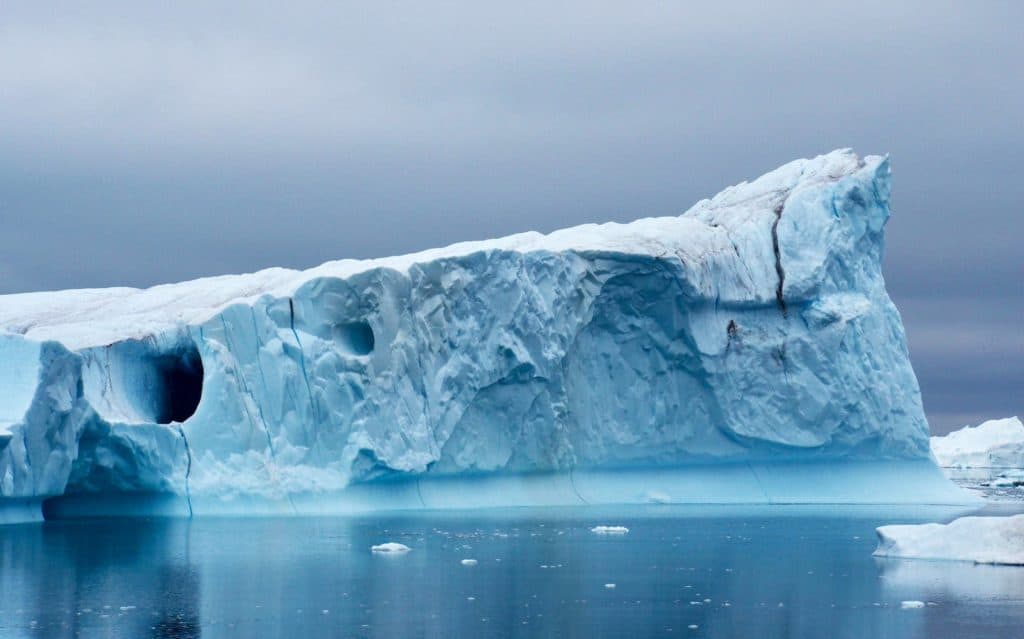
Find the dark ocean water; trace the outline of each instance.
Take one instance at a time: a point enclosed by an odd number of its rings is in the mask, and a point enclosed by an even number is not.
[[[948,509],[817,507],[653,507],[536,509],[462,512],[431,512],[336,518],[61,521],[0,527],[0,637],[646,637],[990,637],[1003,639],[1024,636],[1024,568],[977,566],[965,563],[872,559],[878,524],[949,520],[958,514]],[[401,557],[371,554],[370,545],[396,541],[413,548]],[[589,528],[601,524],[628,526],[628,535],[596,535]],[[923,608],[903,609],[901,601],[925,601]],[[1022,510],[1019,505],[1002,507],[1003,514]]]

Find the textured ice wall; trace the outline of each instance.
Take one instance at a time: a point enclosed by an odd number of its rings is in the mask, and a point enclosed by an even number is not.
[[[582,469],[838,459],[926,459],[929,435],[898,312],[886,294],[881,271],[883,229],[889,214],[889,162],[839,151],[810,160],[800,160],[699,203],[680,217],[577,227],[546,236],[530,233],[383,260],[334,262],[303,272],[277,269],[145,289],[106,289],[0,296],[0,495],[11,498],[93,493],[157,493],[241,503],[250,498],[281,500],[340,491],[353,482],[419,476],[525,473]]]

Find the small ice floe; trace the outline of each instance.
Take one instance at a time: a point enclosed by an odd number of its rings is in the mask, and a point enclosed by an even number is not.
[[[901,609],[915,609],[924,608],[926,604],[922,601],[914,600],[907,600],[901,602]]]
[[[699,626],[696,624],[690,624],[689,626],[688,624],[688,629],[694,630],[698,629]]]
[[[603,586],[607,589],[614,589],[616,588],[616,584],[614,583],[607,583]]]
[[[609,535],[626,535],[630,530],[624,526],[619,526],[599,525],[591,528],[591,532],[596,534]]]
[[[411,548],[403,544],[394,542],[388,542],[371,546],[371,552],[379,554],[401,554],[409,552]]]
[[[121,612],[133,610],[137,607],[133,605],[127,605],[125,606],[120,606],[119,609]]]
[[[672,502],[672,498],[668,494],[660,492],[653,491],[646,494],[646,502],[654,504],[669,504]]]
[[[475,566],[479,563],[476,559],[468,558],[466,559],[462,559],[460,563],[464,566]]]

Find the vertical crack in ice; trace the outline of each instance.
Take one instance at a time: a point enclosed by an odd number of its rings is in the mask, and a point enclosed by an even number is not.
[[[263,413],[262,406],[256,395],[249,386],[237,359],[233,357],[235,375],[241,387],[242,392],[250,398],[256,408],[260,424],[265,434],[271,465],[268,471],[271,480],[280,483],[277,474],[276,454],[267,422]],[[259,357],[260,346],[258,333],[256,329],[254,310],[252,316],[255,346],[256,350],[255,357],[263,383],[265,393],[267,387]],[[224,332],[225,344],[229,352],[233,354],[228,326],[222,314],[221,319]],[[242,405],[252,429],[256,429],[257,425],[248,407],[248,403],[243,400]],[[283,490],[293,512],[295,512],[295,505],[291,495],[287,490]]]
[[[253,329],[255,350],[254,357],[260,376],[265,396],[269,396],[267,383],[260,356],[261,345],[255,317],[255,309],[250,307]],[[263,413],[262,405],[250,389],[245,389],[256,405],[258,414],[266,435],[267,444],[271,459],[276,461],[276,454],[269,429],[269,425]],[[242,384],[245,385],[244,379]]]
[[[590,505],[589,503],[582,495],[579,491],[576,485],[574,477],[574,471],[573,467],[569,467],[569,474],[570,484],[574,493],[575,493],[578,499],[584,504]]]
[[[426,504],[421,491],[421,477],[417,476],[415,479],[416,489],[417,493],[420,503],[423,508],[427,508]]]
[[[35,470],[33,465],[28,436],[29,436],[29,429],[27,423],[21,431],[25,456],[25,466],[26,466],[29,484],[28,488],[32,493],[36,492],[35,488],[36,484],[35,479]]]
[[[250,306],[251,316],[254,336],[255,350],[255,359],[263,387],[264,396],[269,398],[269,391],[262,361],[260,356],[261,350],[260,338],[255,313],[255,308]],[[270,431],[269,424],[264,416],[262,406],[254,397],[258,412],[266,434],[267,443],[271,458],[276,467],[277,460],[277,456]],[[291,494],[286,488],[284,492],[294,514],[298,512]]]
[[[748,461],[746,464],[757,484],[760,491],[764,497],[767,504],[772,504],[772,500],[769,495],[765,489],[763,484],[759,476],[752,463]]]
[[[312,417],[317,421],[319,421],[317,408],[312,395],[311,388],[306,367],[303,347],[295,326],[295,315],[293,298],[289,298],[290,323],[290,327],[297,344],[299,352],[299,361],[307,391],[311,410]]]
[[[182,424],[178,424],[178,431],[184,443],[187,461],[184,486],[186,501],[188,506],[189,518],[193,518],[193,511],[190,490],[190,476],[192,464],[192,458],[191,449]]]
[[[224,332],[225,345],[228,351],[232,356],[234,374],[241,388],[242,392],[250,398],[257,406],[257,410],[261,412],[258,402],[249,388],[244,375],[232,348],[231,343],[229,330],[223,314],[221,320]],[[257,428],[256,423],[250,411],[247,403],[243,400],[241,403],[252,430]],[[273,453],[271,446],[271,456]]]
[[[778,233],[778,227],[784,208],[784,202],[775,207],[774,212],[776,217],[771,229],[772,241],[775,263],[775,270],[778,278],[776,290],[776,299],[779,307],[784,318],[788,317],[787,307],[783,296],[785,273],[781,261]]]
[[[105,385],[101,392],[101,397],[110,398],[113,394],[113,385],[111,375],[111,369],[112,369],[110,357],[111,347],[113,345],[107,345],[103,351],[105,360],[104,371],[104,381]]]
[[[254,358],[259,372],[265,396],[269,396],[268,387],[260,355],[261,350],[261,346],[259,333],[255,315],[255,308],[250,306],[255,348]],[[262,417],[262,408],[258,403],[257,406]],[[268,432],[268,444],[269,442],[269,430]],[[264,424],[266,425],[265,419]]]

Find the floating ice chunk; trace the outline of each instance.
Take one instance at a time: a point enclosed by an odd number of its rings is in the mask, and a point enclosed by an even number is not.
[[[596,534],[611,535],[626,535],[630,530],[624,526],[619,526],[599,525],[591,528],[591,532]]]
[[[475,566],[479,563],[476,559],[468,558],[466,559],[462,559],[460,563],[464,566]]]
[[[878,527],[879,547],[874,551],[875,556],[922,559],[955,560],[997,564],[1024,565],[1024,514],[1008,517],[963,517],[945,525],[935,523],[918,525],[893,525]]]
[[[650,503],[657,504],[667,504],[672,503],[672,498],[667,494],[662,492],[652,491],[647,494],[646,501]]]
[[[614,589],[616,588],[616,584],[614,583],[607,583],[603,586],[607,589]]]
[[[373,553],[386,554],[401,554],[409,552],[411,548],[403,544],[394,542],[388,542],[376,545],[375,545],[370,548]]]
[[[917,609],[924,608],[926,604],[922,601],[914,600],[907,600],[901,602],[901,609]]]

